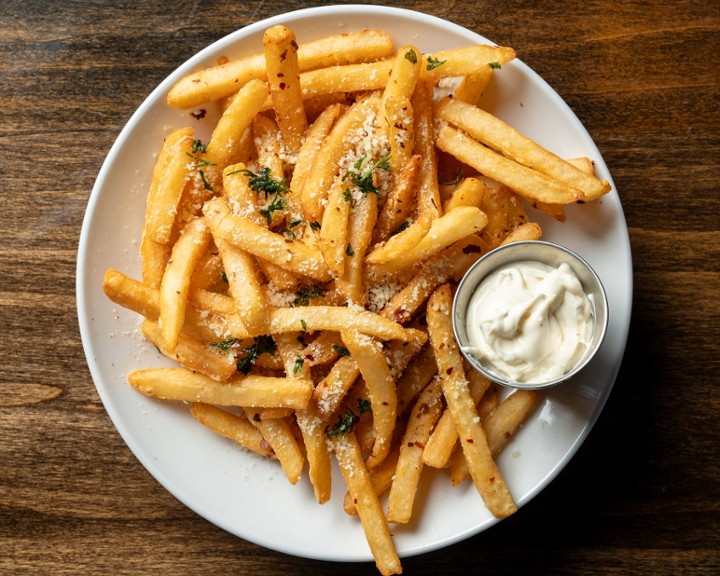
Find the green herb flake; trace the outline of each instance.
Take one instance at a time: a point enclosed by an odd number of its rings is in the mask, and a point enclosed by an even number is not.
[[[440,60],[437,58],[430,56],[427,57],[427,63],[426,68],[429,72],[430,71],[442,65],[447,61],[445,60]]]
[[[351,431],[358,419],[358,416],[353,411],[347,410],[344,415],[342,415],[336,424],[326,432],[329,437],[336,437],[347,433]]]
[[[313,231],[318,231],[321,229],[321,225],[318,221],[314,220],[309,223],[310,227]]]
[[[372,411],[372,409],[370,400],[362,398],[358,398],[357,403],[358,401],[358,407],[360,414],[373,412]]]
[[[309,331],[308,330],[307,324],[305,320],[301,318],[300,322],[302,329],[305,332]]]
[[[354,169],[346,172],[342,179],[344,181],[350,179],[358,188],[364,194],[372,193],[381,196],[380,192],[373,182],[373,174],[378,168],[386,171],[390,171],[389,161],[390,155],[387,154],[371,166],[365,172],[361,172],[362,166],[367,158],[364,156],[358,159],[353,166]]]
[[[191,145],[191,149],[193,154],[200,152],[201,153],[205,153],[206,151],[207,145],[202,143],[202,141],[198,139],[194,139]]]
[[[262,335],[254,339],[254,344],[242,349],[242,352],[246,355],[237,361],[236,366],[238,371],[244,374],[248,374],[259,356],[264,353],[273,354],[276,350],[276,345],[271,335]]]
[[[213,187],[207,179],[203,170],[198,170],[198,174],[202,182],[204,189],[208,191],[214,191]]]
[[[321,297],[324,293],[323,287],[319,283],[314,285],[309,285],[303,286],[296,292],[296,297],[293,301],[293,306],[298,307],[303,306],[307,306],[310,304],[310,300]]]
[[[293,370],[293,374],[297,374],[301,372],[304,364],[304,362],[303,358],[299,357],[297,357],[294,364]]]
[[[350,354],[349,350],[345,347],[337,344],[332,344],[332,348],[340,357],[345,356],[349,356]]]
[[[406,52],[404,56],[407,60],[413,64],[417,64],[417,55],[414,50],[411,49]]]
[[[490,68],[495,70],[496,69],[501,69],[501,64],[498,62],[492,62],[488,64]]]
[[[354,256],[355,253],[353,248],[351,244],[347,244],[346,249],[345,251],[346,255],[351,257]]]
[[[227,351],[231,349],[236,347],[241,341],[237,338],[232,338],[222,341],[216,342],[212,342],[210,345],[219,349],[223,351]]]

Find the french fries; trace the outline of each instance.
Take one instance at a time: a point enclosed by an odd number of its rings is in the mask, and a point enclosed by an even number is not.
[[[195,421],[262,458],[275,460],[293,485],[306,471],[319,504],[332,499],[332,454],[347,486],[344,510],[358,515],[379,571],[388,575],[403,572],[388,523],[407,524],[423,513],[415,496],[426,466],[447,470],[454,485],[469,475],[489,511],[499,518],[513,513],[517,507],[495,459],[533,414],[541,396],[519,390],[500,402],[493,386],[461,360],[450,322],[452,287],[478,258],[501,244],[542,237],[542,228],[528,217],[527,205],[563,221],[565,204],[596,199],[609,191],[608,183],[595,177],[591,159],[562,159],[479,107],[481,93],[496,70],[516,57],[513,48],[480,45],[423,54],[422,43],[395,48],[388,34],[377,30],[350,32],[305,42],[282,24],[266,30],[258,53],[187,74],[170,89],[168,105],[185,110],[215,100],[221,113],[206,145],[188,127],[171,131],[162,143],[150,183],[140,245],[141,281],[112,268],[104,274],[103,289],[110,300],[143,316],[142,335],[178,367],[140,368],[127,375],[128,383],[138,392],[161,401],[186,402]],[[458,79],[453,96],[434,101],[439,80]],[[460,168],[456,181],[439,183],[440,160]]]

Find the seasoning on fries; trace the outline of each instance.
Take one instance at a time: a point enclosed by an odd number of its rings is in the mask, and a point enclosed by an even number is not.
[[[527,205],[564,221],[564,204],[594,200],[609,191],[609,183],[594,176],[590,159],[562,159],[478,106],[483,88],[516,54],[511,48],[479,45],[425,54],[421,44],[394,47],[388,33],[365,30],[303,42],[285,25],[267,29],[257,54],[194,72],[178,81],[167,96],[170,107],[189,109],[214,99],[222,113],[207,142],[200,142],[191,126],[174,131],[161,144],[151,181],[141,241],[142,279],[137,281],[116,270],[107,270],[102,287],[111,300],[145,317],[141,333],[178,367],[137,369],[126,378],[139,392],[163,400],[188,402],[192,416],[201,424],[264,458],[276,459],[290,482],[296,483],[306,467],[318,502],[330,500],[332,456],[346,483],[344,510],[358,515],[381,575],[402,573],[390,526],[424,513],[414,497],[425,466],[446,469],[453,485],[469,476],[491,514],[502,518],[518,508],[495,459],[531,415],[540,401],[538,392],[515,392],[500,402],[493,384],[470,370],[459,354],[449,318],[455,284],[479,257],[505,242],[541,238],[542,228],[528,217]],[[455,92],[434,101],[438,81],[455,78]],[[458,166],[460,176],[454,182],[441,182],[442,165]]]

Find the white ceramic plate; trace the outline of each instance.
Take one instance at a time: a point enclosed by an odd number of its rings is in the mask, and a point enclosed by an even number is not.
[[[342,512],[343,482],[335,470],[333,499],[322,507],[316,503],[306,476],[294,487],[287,482],[277,464],[260,459],[195,423],[186,407],[147,399],[126,384],[126,374],[136,368],[162,365],[166,362],[138,335],[139,317],[109,302],[100,289],[103,272],[112,267],[139,278],[138,243],[144,211],[145,196],[155,156],[162,139],[173,128],[192,124],[205,139],[209,134],[208,119],[197,121],[186,111],[171,110],[164,104],[167,91],[180,77],[197,68],[215,63],[219,55],[234,57],[260,51],[264,29],[280,22],[292,27],[300,42],[340,31],[382,26],[399,43],[413,43],[426,52],[488,41],[459,26],[422,14],[399,9],[363,6],[343,6],[302,10],[250,25],[216,42],[186,62],[151,93],[122,131],[106,159],[92,191],[80,239],[77,273],[77,294],[80,329],[90,370],[99,394],[115,426],[138,459],[166,489],[201,516],[239,537],[288,554],[330,560],[355,561],[372,559],[359,520]],[[598,416],[612,388],[624,352],[631,312],[632,272],[628,233],[616,190],[596,203],[568,208],[568,223],[560,224],[538,216],[547,239],[565,245],[581,254],[596,269],[608,292],[610,319],[606,340],[597,356],[579,377],[547,394],[537,414],[501,455],[498,463],[519,505],[527,503],[553,479],[578,449]],[[494,113],[563,157],[589,156],[595,161],[598,175],[613,182],[593,141],[570,109],[544,81],[519,60],[499,70],[485,103]],[[399,554],[406,556],[434,550],[476,534],[496,523],[470,482],[452,489],[446,474],[427,470],[418,493],[416,519],[410,526],[392,527]]]

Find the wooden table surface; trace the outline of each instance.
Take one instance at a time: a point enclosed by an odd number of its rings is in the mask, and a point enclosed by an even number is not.
[[[720,248],[720,112],[720,6],[706,1],[594,2],[432,2],[423,0],[392,3],[451,20],[511,47],[565,99],[594,138],[616,182],[628,224],[634,263],[633,317],[624,361],[608,404],[586,442],[563,472],[525,508],[490,530],[443,550],[403,560],[406,574],[720,574],[720,452],[717,439],[720,408]],[[336,564],[286,556],[238,539],[207,522],[176,500],[141,466],[115,430],[93,386],[80,342],[75,301],[75,269],[79,232],[91,188],[109,148],[132,112],[165,76],[205,45],[254,21],[313,4],[294,0],[253,2],[218,1],[77,2],[70,0],[4,0],[0,14],[0,497],[0,574],[344,574],[375,574],[372,563]]]

